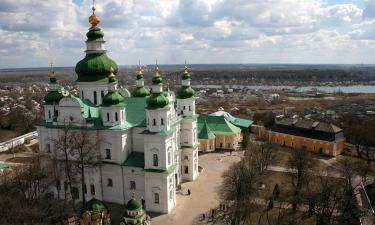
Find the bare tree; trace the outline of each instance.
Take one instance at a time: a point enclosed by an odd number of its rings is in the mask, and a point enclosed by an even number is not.
[[[249,206],[251,205],[250,196],[254,195],[256,191],[256,187],[257,177],[256,171],[253,166],[249,165],[249,163],[245,158],[242,161],[238,163],[231,166],[230,169],[223,174],[223,184],[221,188],[221,192],[224,198],[228,202],[233,202],[233,205],[230,207],[231,211],[231,224],[237,225],[242,224],[247,220],[250,215],[251,210]]]
[[[272,153],[272,146],[269,144],[261,142],[256,142],[258,143],[252,143],[249,147],[246,152],[246,154],[252,162],[251,162],[255,167],[260,175],[263,175],[264,172],[270,164],[272,159],[273,154]]]
[[[84,208],[86,203],[85,194],[85,170],[88,168],[93,168],[99,166],[101,162],[101,157],[100,152],[98,147],[101,140],[96,132],[85,130],[80,130],[79,132],[75,132],[72,139],[73,141],[73,150],[77,156],[77,161],[75,165],[77,168],[78,175],[80,176],[81,189],[82,193],[82,208]]]
[[[56,200],[50,196],[50,185],[54,182],[49,170],[44,167],[40,167],[40,163],[37,158],[29,164],[16,167],[7,173],[0,177],[0,224],[54,224],[67,218],[68,215],[72,212],[71,208],[63,208],[60,200]]]
[[[312,170],[314,166],[314,162],[312,159],[310,154],[304,150],[293,150],[291,157],[289,159],[288,163],[290,168],[294,170],[291,177],[292,177],[292,184],[294,189],[293,192],[292,208],[293,212],[295,212],[297,208],[297,204],[300,202],[301,198],[301,192],[304,187],[308,185],[309,180]]]
[[[71,200],[73,208],[75,208],[75,201],[72,195],[73,186],[74,168],[73,162],[71,159],[71,155],[74,154],[73,147],[74,135],[72,131],[72,126],[70,122],[66,122],[59,131],[59,136],[55,139],[52,138],[51,141],[54,145],[55,153],[54,159],[59,161],[62,159],[64,169],[65,173],[64,194],[64,207],[68,200]],[[60,186],[60,180],[59,183],[57,186]],[[69,188],[69,193],[67,189],[67,188]]]

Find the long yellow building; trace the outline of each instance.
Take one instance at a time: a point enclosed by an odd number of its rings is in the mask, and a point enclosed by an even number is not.
[[[269,132],[269,142],[296,149],[305,149],[305,150],[323,155],[333,156],[334,157],[341,154],[344,149],[345,138],[342,129],[332,124],[309,120],[286,118],[284,119],[276,120]]]

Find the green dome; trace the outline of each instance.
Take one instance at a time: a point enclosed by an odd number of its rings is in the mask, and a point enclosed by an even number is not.
[[[101,201],[97,199],[94,198],[92,199],[85,204],[85,208],[84,209],[89,211],[90,213],[102,211],[100,210],[104,209],[108,209],[105,204]]]
[[[104,34],[101,30],[100,28],[96,27],[91,27],[89,31],[86,35],[88,39],[87,41],[89,41],[98,40],[103,41]]]
[[[155,85],[161,84],[163,80],[162,80],[161,76],[154,76],[152,79],[152,83]]]
[[[168,105],[169,101],[167,97],[162,93],[154,93],[156,94],[152,94],[147,100],[147,102],[148,108],[155,109],[159,108],[163,108]]]
[[[45,96],[44,100],[45,104],[58,104],[60,100],[64,97],[59,91],[55,90],[52,91],[51,91]]]
[[[183,74],[182,78],[183,80],[187,80],[191,79],[191,76],[190,75],[186,70]]]
[[[126,206],[126,209],[132,211],[136,210],[140,210],[142,209],[142,205],[141,202],[133,198],[129,201],[128,202]]]
[[[137,87],[133,90],[132,95],[134,97],[143,97],[150,96],[150,92],[147,88],[143,87]]]
[[[78,76],[77,82],[85,82],[100,81],[104,79],[108,79],[108,75],[110,74],[110,70],[112,66],[115,75],[118,71],[118,67],[117,64],[104,53],[92,53],[90,54],[86,54],[86,57],[77,63],[75,70]]]
[[[195,94],[195,93],[194,89],[190,86],[183,86],[178,90],[177,94],[177,98],[181,99],[185,99],[193,97]]]
[[[50,77],[50,82],[51,84],[55,84],[57,81],[56,77]]]
[[[144,78],[143,75],[144,74],[137,74],[136,79],[136,80],[140,80]]]
[[[125,104],[125,100],[123,96],[117,91],[110,91],[104,96],[102,106],[112,106],[123,105]]]

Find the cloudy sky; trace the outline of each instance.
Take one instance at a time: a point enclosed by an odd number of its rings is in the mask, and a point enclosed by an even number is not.
[[[121,65],[137,64],[138,60],[146,64],[154,63],[156,57],[160,64],[181,64],[185,59],[190,63],[307,63],[311,64],[322,63],[375,63],[375,0],[96,0],[97,12],[102,21],[100,25],[104,32],[108,54]],[[48,66],[52,60],[58,66],[74,66],[78,60],[84,57],[85,35],[89,27],[88,18],[91,13],[91,0],[0,0],[0,68]]]

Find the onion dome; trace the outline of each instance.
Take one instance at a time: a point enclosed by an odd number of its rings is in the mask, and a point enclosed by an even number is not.
[[[143,87],[136,87],[132,92],[132,96],[135,97],[143,97],[150,96],[150,91],[146,88],[142,86]]]
[[[57,105],[64,96],[62,94],[59,90],[53,90],[51,91],[45,96],[44,101],[45,104],[54,105],[56,104]]]
[[[184,99],[191,98],[195,96],[195,92],[193,88],[190,85],[190,75],[188,71],[188,67],[186,65],[184,71],[182,78],[182,86],[178,89],[177,94],[177,98],[180,99]]]
[[[125,104],[125,100],[123,96],[116,90],[114,91],[110,91],[104,96],[102,106],[108,107],[109,106],[124,106]]]
[[[189,71],[188,73],[188,68],[185,64],[184,72],[182,78],[184,80],[190,80],[191,78]]]
[[[100,212],[104,210],[108,210],[108,207],[101,201],[97,199],[93,198],[85,204],[85,206],[84,210],[86,210],[90,212],[92,214]]]
[[[135,97],[145,97],[150,95],[150,91],[146,88],[144,86],[144,80],[142,70],[143,69],[139,66],[136,79],[137,79],[137,86],[132,92],[132,96]]]
[[[103,41],[104,34],[99,27],[91,27],[87,33],[86,35],[88,39],[86,40],[89,41],[98,40]]]
[[[182,87],[178,89],[177,94],[177,98],[181,99],[185,99],[189,98],[194,97],[195,93],[194,89],[190,86],[182,86]]]
[[[162,79],[160,73],[159,67],[157,66],[155,70],[155,74],[153,78],[152,77],[152,82],[154,85],[158,85],[162,83],[163,80]]]
[[[168,105],[169,101],[167,97],[162,93],[153,93],[147,100],[147,102],[148,108],[153,109],[163,108]]]
[[[128,201],[126,206],[126,210],[130,210],[132,211],[137,210],[141,210],[142,208],[142,206],[141,202],[133,197],[132,199]]]
[[[50,80],[51,85],[52,84],[56,84],[57,78],[56,80],[55,72],[53,68],[52,63],[51,64],[51,68],[49,76]]]
[[[169,104],[169,101],[167,97],[163,94],[162,89],[162,80],[158,66],[157,65],[155,72],[155,74],[152,80],[153,85],[155,85],[152,88],[152,92],[151,96],[147,99],[147,104],[149,109],[154,109],[163,108]]]
[[[118,68],[117,64],[104,53],[90,53],[92,54],[87,54],[85,58],[77,63],[75,70],[78,76],[77,82],[86,82],[99,81],[107,78],[111,68],[113,68],[114,72],[114,74],[117,74],[118,70]]]
[[[118,73],[118,65],[111,59],[107,56],[106,51],[104,47],[104,39],[103,41],[104,34],[98,26],[100,19],[99,17],[95,15],[95,7],[93,7],[93,13],[90,17],[89,21],[92,25],[87,34],[86,33],[87,38],[86,45],[87,45],[86,54],[85,58],[80,61],[76,64],[75,71],[78,76],[77,82],[98,82],[107,81],[110,70],[112,67],[114,75]]]
[[[141,66],[139,64],[139,67],[137,73],[136,80],[139,80],[144,79],[143,74],[143,70]]]

